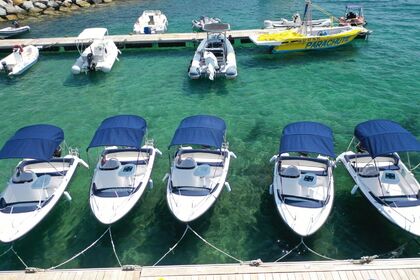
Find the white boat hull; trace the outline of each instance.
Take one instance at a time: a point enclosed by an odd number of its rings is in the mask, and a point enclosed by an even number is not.
[[[229,40],[224,39],[224,35],[211,34],[208,38],[202,40],[197,49],[191,62],[189,69],[188,74],[191,79],[198,79],[202,77],[211,79],[212,80],[216,77],[224,77],[227,79],[235,79],[238,75],[235,52],[233,47]],[[225,52],[225,61],[223,61],[223,56],[222,52]],[[212,48],[213,45],[217,45],[217,48]],[[210,56],[206,57],[209,52]],[[226,47],[222,47],[224,43]]]
[[[4,58],[0,62],[0,72],[2,71],[7,72],[9,76],[14,76],[19,75],[23,73],[36,63],[39,57],[39,51],[37,47],[30,45],[21,49],[17,48],[13,51],[13,53]]]
[[[67,173],[63,176],[59,176],[61,181],[56,186],[53,191],[50,193],[45,205],[32,211],[20,212],[17,207],[12,205],[7,208],[3,208],[0,212],[0,241],[6,243],[12,242],[20,238],[26,234],[44,219],[47,215],[57,203],[66,189],[79,163],[81,163],[87,166],[78,156],[68,155],[64,157],[64,159],[73,160],[69,167],[64,169]],[[28,169],[36,173],[38,172],[42,174],[57,171],[52,166],[47,164],[41,168],[32,168]],[[18,187],[34,188],[37,183],[36,181],[29,183],[24,183]],[[7,187],[16,187],[11,178]],[[64,165],[60,161],[57,167],[58,169],[61,165],[64,168]],[[18,164],[32,161],[34,160],[25,160]],[[48,192],[48,189],[40,189],[44,192]],[[7,188],[6,190],[3,194],[7,193]],[[9,196],[13,198],[13,194]],[[57,176],[56,174],[51,177]],[[7,214],[6,212],[10,210]]]
[[[133,32],[136,34],[159,34],[167,32],[168,22],[167,18],[161,11],[155,10],[157,11],[149,10],[151,11],[145,10],[135,23],[133,27]]]
[[[283,178],[279,173],[279,160],[275,162],[273,184],[272,186],[274,199],[278,212],[285,223],[297,234],[303,237],[314,234],[326,221],[331,211],[334,198],[334,182],[331,167],[328,167],[327,175],[319,176],[311,172],[311,168],[313,172],[321,170],[317,165],[307,167],[308,162],[303,160],[299,161],[303,165],[295,165],[301,170],[306,170],[307,173],[302,173],[296,178]],[[316,185],[308,186],[304,184],[304,177],[308,175],[317,177],[315,178]]]
[[[197,168],[192,169],[180,170],[173,164],[168,178],[167,189],[167,203],[173,215],[180,221],[184,223],[188,223],[200,217],[214,204],[221,193],[224,187],[229,167],[231,154],[228,150],[222,148],[222,153],[225,153],[223,160],[219,157],[215,157],[214,154],[208,154],[207,158],[204,151],[201,155],[195,155],[191,153],[188,153],[188,149],[182,148],[184,158],[191,156],[199,163],[223,163],[223,167],[211,167],[212,171],[208,174],[214,175],[217,171],[217,176],[212,177],[208,176],[199,177],[194,175],[194,172]],[[195,192],[194,188],[206,185],[211,189],[210,193],[204,195],[185,195],[182,190],[177,191],[176,188],[183,185],[189,186],[191,190],[191,194]],[[177,157],[173,160],[176,161]]]
[[[337,160],[341,161],[357,185],[358,188],[373,206],[385,217],[394,224],[416,236],[420,236],[420,206],[418,194],[420,186],[412,173],[408,169],[401,160],[398,160],[398,169],[391,170],[387,171],[387,166],[392,166],[391,161],[387,162],[387,157],[376,157],[377,162],[376,165],[381,168],[378,175],[374,177],[363,177],[354,169],[350,158],[355,156],[355,152],[347,151],[338,156]],[[388,197],[397,196],[401,196],[401,200],[413,205],[411,206],[400,206],[394,205],[390,202],[386,203],[387,199],[380,198],[380,196]],[[398,181],[393,182],[387,181],[385,173],[393,174]],[[359,168],[366,164],[362,159],[359,163]],[[378,180],[381,180],[382,187],[381,187]]]
[[[21,27],[8,27],[1,29],[0,30],[0,39],[3,39],[22,34],[27,32],[30,31],[30,27],[28,26],[23,26]]]
[[[131,164],[130,168],[134,167],[134,173],[130,176],[124,176],[123,171],[129,164],[123,164],[116,170],[101,170],[101,162],[97,163],[90,190],[90,206],[93,213],[99,222],[107,225],[115,223],[126,215],[136,204],[145,191],[150,179],[156,154],[156,149],[152,146],[144,145],[141,153],[127,151],[115,149],[110,150],[106,157],[116,159],[123,163],[126,162],[136,162],[139,164]],[[108,194],[98,191],[94,191],[94,184],[98,186],[97,190],[105,190],[110,187],[114,187],[111,192],[107,192]],[[130,193],[118,196],[118,191],[130,189]],[[116,195],[109,196],[114,190]],[[134,188],[135,192],[131,192]]]
[[[110,72],[114,64],[115,60],[118,60],[118,56],[120,53],[120,51],[112,40],[105,39],[103,40],[94,40],[92,44],[83,51],[83,52],[72,67],[72,73],[75,74],[86,73],[90,71],[101,71],[106,73]],[[92,55],[92,60],[90,63],[88,57],[90,55]]]

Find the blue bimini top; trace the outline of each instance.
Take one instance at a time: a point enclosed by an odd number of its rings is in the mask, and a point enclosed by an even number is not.
[[[221,148],[224,140],[226,129],[226,125],[223,119],[214,116],[204,115],[197,115],[188,117],[182,120],[175,133],[169,147],[176,145],[192,144],[209,146],[212,147]]]
[[[64,133],[62,129],[53,125],[43,124],[38,124],[24,127],[18,130],[5,144],[0,151],[0,159],[13,158],[27,158],[48,161],[53,157],[53,154],[56,149],[64,139]]]
[[[142,118],[138,116],[134,115],[116,115],[103,120],[100,126],[96,131],[94,136],[91,141],[87,149],[94,147],[105,146],[122,146],[129,147],[140,148],[143,139],[147,129],[147,125],[146,121]]]
[[[303,121],[305,122],[298,122],[287,125],[283,130],[280,143],[279,153],[292,152],[319,153],[318,154],[335,157],[333,138],[333,133],[330,128],[320,123]]]
[[[389,154],[395,152],[399,152],[420,151],[420,142],[408,131],[395,122],[388,120],[370,120],[357,125],[354,132],[355,137],[359,140],[361,144],[369,153],[373,157]]]

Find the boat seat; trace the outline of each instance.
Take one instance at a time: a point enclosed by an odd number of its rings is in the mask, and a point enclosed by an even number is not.
[[[300,176],[300,170],[295,166],[292,165],[280,171],[280,175],[283,177],[290,178],[299,178]]]
[[[34,172],[30,171],[22,171],[18,169],[17,169],[15,173],[12,178],[12,182],[16,184],[20,184],[30,182],[32,182],[36,176],[36,175]]]
[[[119,168],[121,164],[118,160],[119,159],[112,158],[108,160],[107,160],[100,166],[100,170],[115,170]]]
[[[358,173],[361,177],[375,177],[379,176],[379,172],[376,167],[372,165],[369,165],[364,168]]]
[[[193,158],[189,157],[188,158],[181,160],[180,160],[176,163],[176,167],[179,169],[194,169],[197,165],[197,163]]]

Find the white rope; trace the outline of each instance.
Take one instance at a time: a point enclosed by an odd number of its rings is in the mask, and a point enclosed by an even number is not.
[[[187,228],[191,230],[195,235],[208,245],[210,246],[214,249],[227,256],[236,261],[240,263],[243,263],[243,261],[236,258],[220,249],[216,247],[210,243],[202,237],[196,232],[188,225],[187,224]]]
[[[320,257],[328,260],[337,261],[337,259],[334,259],[327,256],[321,254],[313,250],[308,246],[307,246],[303,240],[303,237],[301,240],[301,245],[302,243],[305,247],[307,249],[314,254]]]
[[[295,250],[299,248],[302,243],[302,239],[300,243],[299,243],[292,249],[282,256],[273,262],[277,262],[283,259],[293,252]]]
[[[60,265],[53,266],[47,269],[48,270],[52,270],[62,266],[67,263],[73,260],[79,256],[84,253],[92,247],[100,240],[102,239],[105,234],[109,231],[110,231],[110,228],[107,228],[103,234],[91,244],[87,247],[69,259],[59,264]]]
[[[10,251],[11,251],[13,247],[11,245],[11,247],[1,254],[0,257],[1,257],[6,254]]]
[[[418,164],[414,167],[410,169],[410,171],[414,171],[416,169],[420,166],[420,163]]]
[[[25,267],[25,268],[29,268],[28,267],[27,265],[17,253],[14,249],[13,246],[10,248],[12,251],[20,261]]]
[[[113,250],[115,256],[118,262],[120,267],[122,267],[122,265],[118,256],[116,252],[115,246],[113,240],[111,229],[111,227],[109,227],[109,234]]]
[[[170,250],[164,254],[158,261],[153,264],[153,266],[155,266],[159,263],[173,250],[174,250],[184,237],[186,234],[189,228],[189,226],[187,225],[184,232],[181,237],[175,244],[175,245],[168,249]]]

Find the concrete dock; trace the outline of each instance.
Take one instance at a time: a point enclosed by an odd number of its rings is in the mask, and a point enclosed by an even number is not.
[[[105,37],[112,39],[120,49],[131,48],[151,48],[174,47],[193,47],[201,40],[206,37],[206,33],[200,32],[202,33],[167,33],[161,34],[139,35],[135,34],[131,35],[111,35]],[[39,47],[41,51],[69,51],[76,50],[77,37],[58,37],[54,38],[21,39],[10,39],[0,40],[0,50],[7,51],[11,50],[16,45],[33,45]],[[228,31],[227,35],[229,39],[234,45],[238,45],[252,42],[249,39],[249,35],[266,33],[270,31],[262,29],[253,29],[251,30],[236,30]]]
[[[26,273],[22,271],[8,271],[0,272],[0,280],[13,279],[38,280],[42,279],[77,280],[99,280],[118,279],[129,280],[133,279],[150,280],[178,280],[182,279],[191,280],[232,280],[297,280],[420,280],[420,258],[377,259],[367,264],[359,264],[352,261],[319,261],[263,263],[258,266],[251,266],[247,264],[230,264],[196,265],[141,267],[136,267],[130,271],[124,271],[120,268],[92,269],[76,269],[45,271],[33,273]]]

